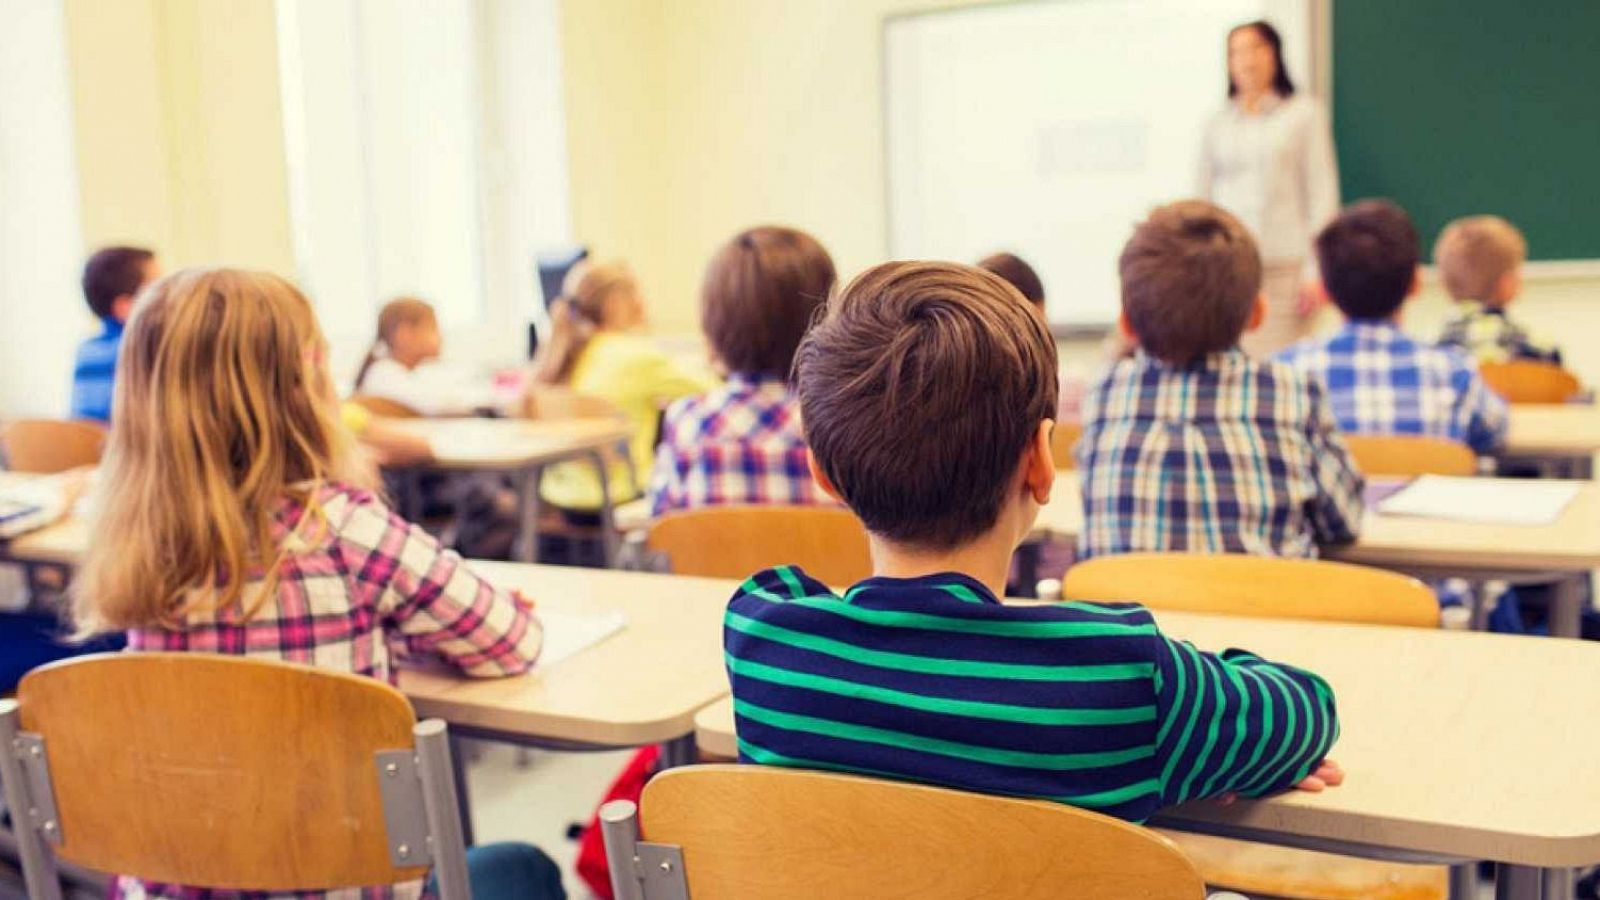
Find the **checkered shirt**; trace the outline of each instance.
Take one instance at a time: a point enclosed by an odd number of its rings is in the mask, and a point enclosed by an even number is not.
[[[1457,307],[1458,315],[1447,323],[1439,342],[1443,345],[1460,348],[1478,363],[1503,363],[1516,360],[1526,360],[1562,364],[1560,349],[1541,339],[1537,339],[1524,327],[1510,319],[1503,308],[1490,306],[1474,301],[1462,301]]]
[[[1237,349],[1211,355],[1187,368],[1170,367],[1143,353],[1117,363],[1086,400],[1083,435],[1077,449],[1086,519],[1079,543],[1080,557],[1147,551],[1232,552],[1291,557],[1316,557],[1318,545],[1352,541],[1359,527],[1364,483],[1341,440],[1321,389],[1283,365],[1255,362]]]

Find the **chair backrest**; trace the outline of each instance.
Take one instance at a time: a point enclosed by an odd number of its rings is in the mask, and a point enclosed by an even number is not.
[[[1072,566],[1061,581],[1064,600],[1134,600],[1150,608],[1269,618],[1302,619],[1418,627],[1439,627],[1439,606],[1431,590],[1416,579],[1396,573],[1333,561],[1273,558],[1236,554],[1139,553],[1099,557]]]
[[[107,432],[104,426],[96,422],[81,420],[14,420],[0,429],[0,448],[3,452],[7,468],[20,472],[48,474],[98,464],[104,450]]]
[[[1082,424],[1074,422],[1056,422],[1051,438],[1052,454],[1056,469],[1067,470],[1076,468],[1075,449],[1082,435]]]
[[[55,840],[52,856],[96,870],[122,873],[150,881],[249,891],[285,891],[388,884],[422,878],[433,860],[443,892],[465,898],[464,850],[443,722],[418,723],[404,695],[375,679],[270,661],[186,653],[125,653],[84,657],[36,669],[23,679],[10,709],[0,710],[0,741],[40,740],[47,770],[28,771],[26,754],[1,769],[11,809],[42,808],[48,819],[16,831]],[[41,803],[39,784],[49,784],[54,806]],[[54,896],[33,884],[37,872],[30,873],[30,897]]]
[[[651,524],[646,539],[647,550],[666,557],[670,571],[676,574],[725,578],[743,578],[762,568],[795,563],[814,577],[830,585],[849,585],[871,576],[872,570],[867,535],[861,521],[846,509],[835,507],[763,505],[711,507],[668,514]]]
[[[1454,476],[1472,476],[1478,473],[1478,461],[1475,453],[1466,445],[1443,438],[1417,435],[1344,435],[1344,440],[1360,470],[1368,476],[1414,476],[1428,474]]]
[[[1113,818],[1051,802],[1017,799],[838,774],[759,766],[712,765],[677,768],[659,774],[644,789],[636,822],[632,803],[608,804],[601,815],[618,900],[664,897],[668,881],[687,882],[687,896],[697,900],[916,897],[931,900],[969,897],[1182,900],[1201,900],[1205,887],[1191,863],[1158,833]],[[647,864],[635,869],[614,862],[642,827]],[[681,863],[664,870],[653,856],[661,845],[681,851]]]
[[[374,416],[398,419],[412,419],[421,417],[421,413],[416,409],[402,402],[385,397],[362,394],[357,394],[349,398],[349,402],[353,403],[365,409]]]
[[[627,418],[616,405],[602,398],[576,392],[564,387],[540,386],[529,389],[524,398],[524,414],[525,418],[561,421],[575,419],[601,418],[622,419]]]
[[[1504,363],[1485,363],[1480,366],[1480,374],[1491,389],[1513,404],[1530,403],[1565,403],[1574,398],[1582,388],[1576,377],[1557,364],[1530,360],[1516,360]]]

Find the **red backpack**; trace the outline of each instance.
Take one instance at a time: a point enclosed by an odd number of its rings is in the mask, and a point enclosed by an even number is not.
[[[606,900],[614,900],[598,813],[599,807],[610,801],[620,799],[638,803],[645,784],[656,771],[659,757],[659,747],[653,745],[638,750],[610,786],[596,808],[580,838],[576,866],[577,873],[595,895]]]

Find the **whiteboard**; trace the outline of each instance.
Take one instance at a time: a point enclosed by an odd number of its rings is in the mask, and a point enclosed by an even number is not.
[[[1309,90],[1313,43],[1312,0],[1069,0],[980,6],[886,19],[884,68],[889,244],[892,257],[975,261],[995,251],[1013,251],[1034,266],[1044,282],[1052,324],[1098,328],[1115,322],[1121,307],[1115,261],[1132,228],[1154,205],[1195,194],[1203,125],[1226,102],[1226,32],[1237,24],[1263,17],[1279,28],[1296,90]]]

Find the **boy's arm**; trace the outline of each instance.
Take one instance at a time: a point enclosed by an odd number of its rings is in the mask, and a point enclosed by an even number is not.
[[[1254,798],[1292,787],[1317,771],[1339,734],[1333,692],[1323,678],[1295,667],[1272,663],[1238,649],[1215,655],[1158,635],[1157,763],[1162,806],[1168,806],[1193,799],[1232,793]]]
[[[1331,407],[1321,386],[1313,381],[1310,386],[1313,413],[1309,437],[1311,453],[1309,463],[1317,490],[1317,497],[1312,502],[1308,515],[1318,544],[1339,544],[1354,541],[1359,532],[1364,508],[1365,480],[1355,463],[1339,432]]]
[[[1460,400],[1459,413],[1466,419],[1464,431],[1467,444],[1480,455],[1492,453],[1504,443],[1509,425],[1509,411],[1505,400],[1488,387],[1476,370],[1464,364],[1457,377]]]

